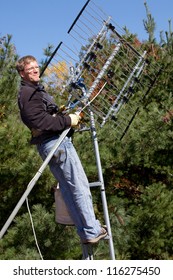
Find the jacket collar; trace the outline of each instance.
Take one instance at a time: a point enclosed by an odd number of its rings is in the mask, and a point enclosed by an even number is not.
[[[39,84],[33,84],[32,82],[24,80],[25,79],[21,79],[21,85],[24,86],[28,86],[36,90],[40,91],[44,90],[44,86],[38,83]]]

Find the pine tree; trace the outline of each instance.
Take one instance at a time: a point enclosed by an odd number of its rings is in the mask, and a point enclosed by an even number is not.
[[[144,27],[149,36],[148,42],[149,41],[150,43],[154,43],[155,40],[154,33],[156,25],[156,24],[153,17],[152,16],[150,12],[148,7],[147,2],[144,2],[144,3],[146,10],[147,16],[147,20],[143,20]]]

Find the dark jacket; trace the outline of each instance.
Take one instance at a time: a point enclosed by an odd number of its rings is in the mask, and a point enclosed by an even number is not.
[[[54,102],[52,97],[45,91],[43,85],[35,85],[27,81],[22,80],[20,89],[18,97],[18,103],[20,111],[21,118],[25,125],[31,130],[32,134],[31,144],[36,144],[40,143],[44,140],[60,134],[64,130],[70,127],[71,123],[71,119],[68,115],[64,115],[61,113],[58,114],[58,107]]]

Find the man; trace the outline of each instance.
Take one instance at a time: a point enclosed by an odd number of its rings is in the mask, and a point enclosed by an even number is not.
[[[80,117],[76,114],[64,115],[58,112],[58,107],[54,102],[51,96],[45,92],[44,87],[39,82],[39,67],[36,59],[33,56],[27,55],[18,60],[16,68],[21,78],[21,85],[18,98],[19,107],[22,120],[26,126],[30,129],[32,134],[31,143],[36,145],[39,153],[43,160],[44,160],[52,149],[62,131],[70,127],[76,126],[78,124]],[[96,218],[94,213],[91,194],[87,178],[75,149],[71,141],[72,128],[69,133],[58,147],[49,163],[50,170],[58,182],[63,197],[74,223],[82,243],[95,243],[106,236],[107,232],[105,228],[101,227],[100,223]]]

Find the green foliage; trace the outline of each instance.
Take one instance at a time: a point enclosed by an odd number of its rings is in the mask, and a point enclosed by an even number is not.
[[[15,98],[17,86],[17,80],[18,80],[15,69],[15,63],[18,57],[15,53],[15,48],[13,44],[11,42],[12,37],[11,35],[7,35],[2,38],[0,38],[0,93],[1,97],[0,104],[0,120],[3,120],[4,117],[9,115],[11,112],[15,113],[16,111],[16,106],[14,106],[16,102]]]
[[[172,249],[173,240],[172,236],[173,224],[173,207],[172,203],[173,195],[173,191],[168,189],[166,186],[161,183],[155,183],[147,187],[146,187],[144,192],[141,196],[136,202],[130,209],[131,221],[129,228],[131,232],[130,235],[131,235],[129,245],[130,246],[129,250],[131,253],[131,259],[172,259],[173,247]]]
[[[144,27],[146,31],[149,35],[149,42],[152,43],[154,42],[154,33],[156,25],[154,19],[151,14],[149,10],[148,6],[146,2],[144,2],[144,3],[146,10],[147,16],[147,20],[143,20],[144,26]]]
[[[31,222],[28,213],[26,213],[16,218],[13,228],[9,230],[8,235],[5,236],[3,240],[0,241],[0,259],[14,259],[18,260],[23,259],[25,260],[30,259],[36,259],[38,260],[43,257],[43,259],[67,259],[70,253],[72,259],[76,259],[81,258],[81,252],[80,243],[75,232],[74,227],[68,227],[61,225],[55,223],[54,205],[50,211],[49,211],[44,207],[42,205],[36,204],[31,211],[34,228],[36,233],[36,237],[40,251],[41,251],[41,256],[37,249],[36,242],[32,231]]]

